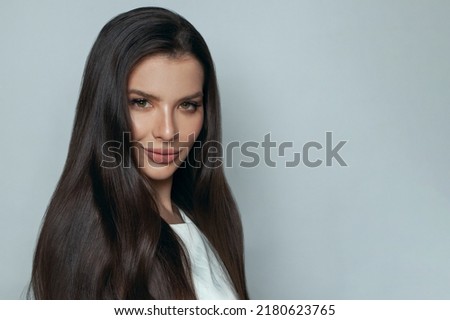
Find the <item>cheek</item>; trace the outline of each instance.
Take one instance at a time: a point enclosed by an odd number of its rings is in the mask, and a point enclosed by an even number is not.
[[[203,118],[203,112],[196,117],[190,121],[183,124],[183,127],[181,131],[180,129],[180,140],[183,141],[187,142],[190,144],[194,143],[194,142],[197,138],[202,128],[204,119]]]
[[[180,145],[182,152],[180,156],[180,160],[183,161],[186,159],[194,144],[203,126],[203,114],[197,118],[193,119],[189,121],[184,123],[182,127],[179,131],[180,133],[179,139]]]
[[[149,122],[144,119],[144,117],[132,113],[130,114],[131,118],[131,130],[132,138],[135,140],[139,140],[145,137],[149,124]]]

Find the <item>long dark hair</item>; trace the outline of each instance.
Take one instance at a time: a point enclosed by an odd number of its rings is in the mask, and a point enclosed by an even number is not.
[[[204,39],[190,23],[177,14],[162,8],[151,7],[136,9],[119,15],[105,25],[93,46],[86,64],[67,160],[61,177],[47,209],[34,257],[31,285],[32,295],[38,299],[196,299],[186,257],[177,236],[160,216],[151,183],[138,168],[131,151],[132,141],[126,138],[131,129],[131,122],[127,104],[127,83],[130,72],[142,59],[151,55],[162,54],[174,57],[188,54],[200,61],[204,71],[204,123],[196,143],[197,147],[192,149],[184,166],[176,171],[173,178],[172,199],[196,224],[213,245],[230,276],[239,298],[248,299],[244,271],[242,226],[236,204],[228,186],[221,166],[205,166],[209,159],[209,149],[205,145],[221,142],[220,109],[216,77],[212,59]],[[105,159],[105,143],[119,141],[123,144],[114,151],[122,165],[104,167],[101,161]],[[217,158],[217,147],[213,155]]]

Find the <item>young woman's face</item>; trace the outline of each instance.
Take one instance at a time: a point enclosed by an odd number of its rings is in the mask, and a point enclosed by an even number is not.
[[[132,139],[137,142],[138,148],[134,148],[139,168],[152,180],[163,180],[170,179],[176,170],[186,158],[202,127],[204,115],[203,102],[203,87],[204,77],[202,65],[194,58],[188,55],[177,58],[159,55],[146,58],[133,69],[128,80],[128,102],[132,123]]]

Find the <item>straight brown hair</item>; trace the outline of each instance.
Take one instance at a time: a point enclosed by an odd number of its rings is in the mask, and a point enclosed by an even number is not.
[[[87,60],[67,158],[63,172],[46,212],[35,252],[29,295],[37,299],[196,299],[185,253],[176,235],[159,214],[151,182],[138,168],[131,149],[133,144],[130,138],[131,126],[126,94],[128,77],[132,69],[145,57],[164,54],[173,57],[189,54],[200,62],[204,71],[204,123],[198,138],[186,161],[187,165],[178,169],[173,176],[172,201],[189,216],[210,241],[228,272],[240,299],[248,299],[244,269],[243,238],[241,222],[237,207],[225,178],[222,166],[207,165],[213,149],[215,159],[218,155],[215,144],[221,141],[220,103],[214,66],[208,47],[199,32],[183,17],[164,8],[148,7],[133,10],[119,15],[105,25],[94,44]],[[115,150],[115,157],[104,150],[105,143],[116,141],[122,147]],[[104,165],[105,156],[116,161],[113,167]]]

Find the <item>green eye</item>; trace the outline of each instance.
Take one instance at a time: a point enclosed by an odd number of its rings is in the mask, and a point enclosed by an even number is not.
[[[184,103],[180,104],[180,107],[185,110],[191,111],[195,111],[199,106],[199,104],[195,102],[182,102]]]
[[[145,99],[132,99],[130,102],[131,105],[136,107],[139,108],[146,108],[150,106],[149,102]]]

